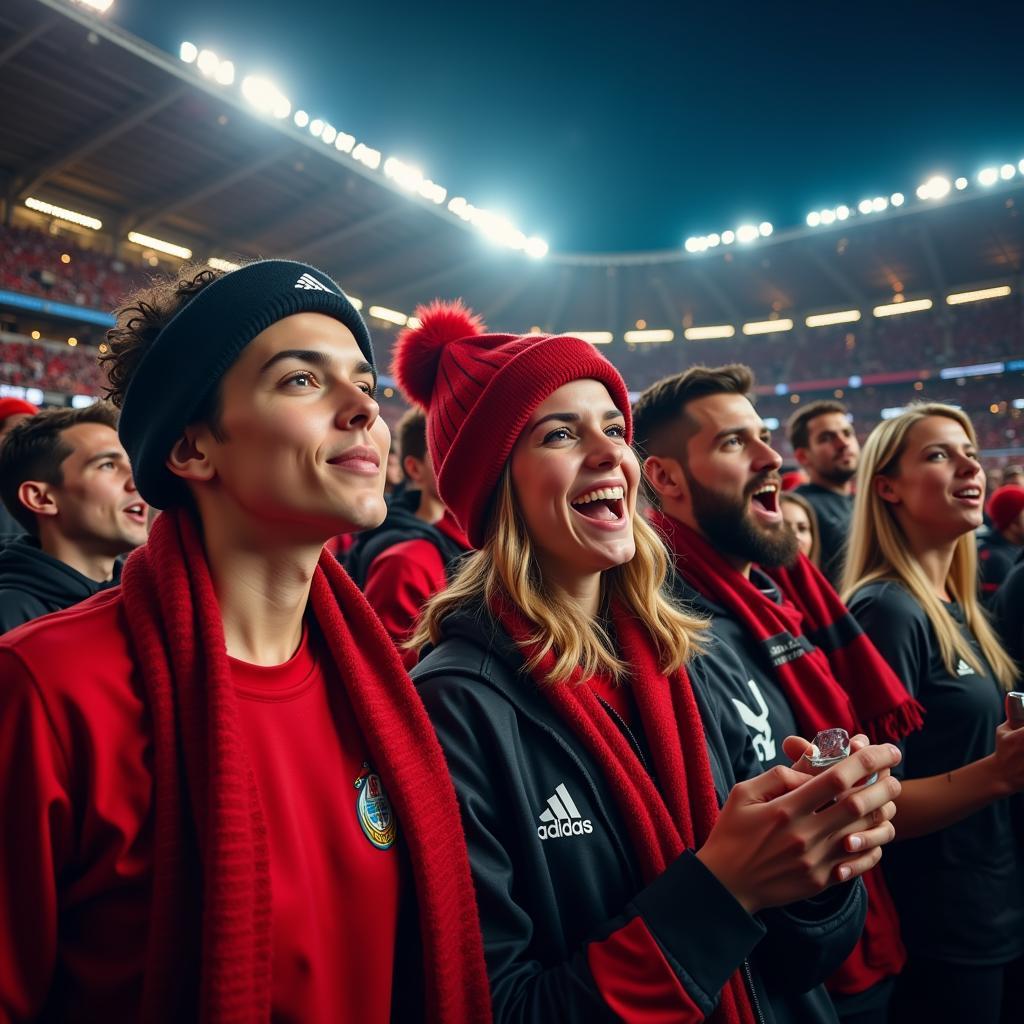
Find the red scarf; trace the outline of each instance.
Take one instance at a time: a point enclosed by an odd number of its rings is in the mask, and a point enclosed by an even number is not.
[[[661,672],[649,633],[635,619],[616,608],[613,621],[623,657],[631,669],[630,683],[661,788],[657,788],[629,743],[596,696],[579,670],[565,683],[550,684],[543,681],[554,666],[556,656],[549,650],[533,673],[537,686],[598,762],[628,829],[645,881],[650,883],[687,849],[702,846],[718,816],[718,807],[700,714],[685,669],[667,677]],[[720,1003],[712,1018],[721,1024],[752,1024],[754,1017],[747,988],[739,971],[734,972],[722,990]],[[499,622],[528,658],[532,652],[527,642],[533,631],[525,617],[506,602],[498,611]]]
[[[228,665],[222,621],[197,526],[191,514],[178,510],[161,514],[146,544],[130,556],[123,574],[124,607],[152,721],[155,823],[153,903],[141,1018],[162,1023],[186,1019],[219,1024],[249,1024],[270,1019],[272,946],[269,852],[264,815],[242,732]],[[490,1020],[490,999],[472,883],[456,798],[441,749],[422,705],[383,627],[334,557],[323,555],[312,581],[310,603],[371,754],[392,801],[413,868],[424,957],[427,1020],[453,1023]]]
[[[793,568],[770,571],[783,595],[783,604],[777,604],[727,561],[698,532],[656,510],[650,514],[651,523],[664,534],[675,557],[676,568],[691,586],[734,618],[764,647],[776,677],[802,732],[810,738],[823,728],[842,727],[852,734],[864,731],[876,741],[897,740],[922,726],[922,709],[854,620],[826,579],[803,555]],[[899,936],[898,915],[879,869],[864,875],[869,899],[868,919],[857,947],[829,982],[830,989],[844,993],[856,993],[901,970],[907,956]],[[806,635],[819,643],[809,649],[799,641]]]

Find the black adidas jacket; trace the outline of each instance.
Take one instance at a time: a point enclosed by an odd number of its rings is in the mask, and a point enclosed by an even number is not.
[[[522,658],[507,635],[486,616],[465,614],[452,615],[445,623],[445,637],[412,672],[446,754],[461,807],[480,912],[496,1022],[584,1022],[620,1020],[620,1014],[643,1020],[639,1005],[619,1003],[617,1014],[604,998],[611,978],[623,979],[636,998],[674,974],[679,1021],[699,1021],[712,1012],[722,986],[735,969],[743,969],[754,992],[756,1013],[767,1024],[828,1024],[837,1018],[820,982],[843,962],[863,927],[866,902],[861,882],[835,887],[814,900],[749,916],[692,852],[683,853],[653,884],[643,886],[627,830],[599,766],[525,674]],[[723,715],[705,680],[708,672],[743,670],[723,653],[713,662],[699,658],[690,671],[702,712],[716,788],[722,801],[735,781],[761,772],[747,734],[731,713]],[[550,818],[563,823],[552,836]]]
[[[119,562],[115,568],[114,580],[105,582],[94,581],[63,562],[43,552],[35,539],[26,535],[12,541],[0,550],[0,633],[6,632],[24,623],[44,615],[69,607],[118,582],[120,571]]]

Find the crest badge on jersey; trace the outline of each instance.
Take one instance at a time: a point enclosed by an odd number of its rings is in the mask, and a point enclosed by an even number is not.
[[[368,840],[378,849],[387,850],[394,844],[397,833],[397,825],[393,810],[385,792],[379,775],[370,771],[368,763],[363,762],[363,770],[354,782],[354,788],[358,790],[356,805],[357,815],[361,827]]]

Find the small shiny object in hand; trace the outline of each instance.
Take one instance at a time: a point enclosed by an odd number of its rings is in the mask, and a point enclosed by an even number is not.
[[[816,771],[823,771],[848,757],[850,753],[850,736],[844,728],[832,728],[819,731],[812,742],[812,749],[806,756],[809,763]],[[869,785],[876,782],[879,774],[875,773],[860,784]]]

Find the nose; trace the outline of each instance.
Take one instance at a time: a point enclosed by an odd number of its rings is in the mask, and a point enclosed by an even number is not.
[[[347,383],[338,389],[341,396],[335,421],[341,429],[369,429],[380,415],[379,406],[372,395],[354,383]]]
[[[625,446],[620,440],[610,437],[602,430],[595,434],[593,442],[589,444],[586,460],[588,467],[599,469],[615,468],[620,465],[625,455]]]
[[[758,471],[771,470],[780,470],[783,461],[781,455],[766,441],[758,440],[755,446],[753,468]]]

